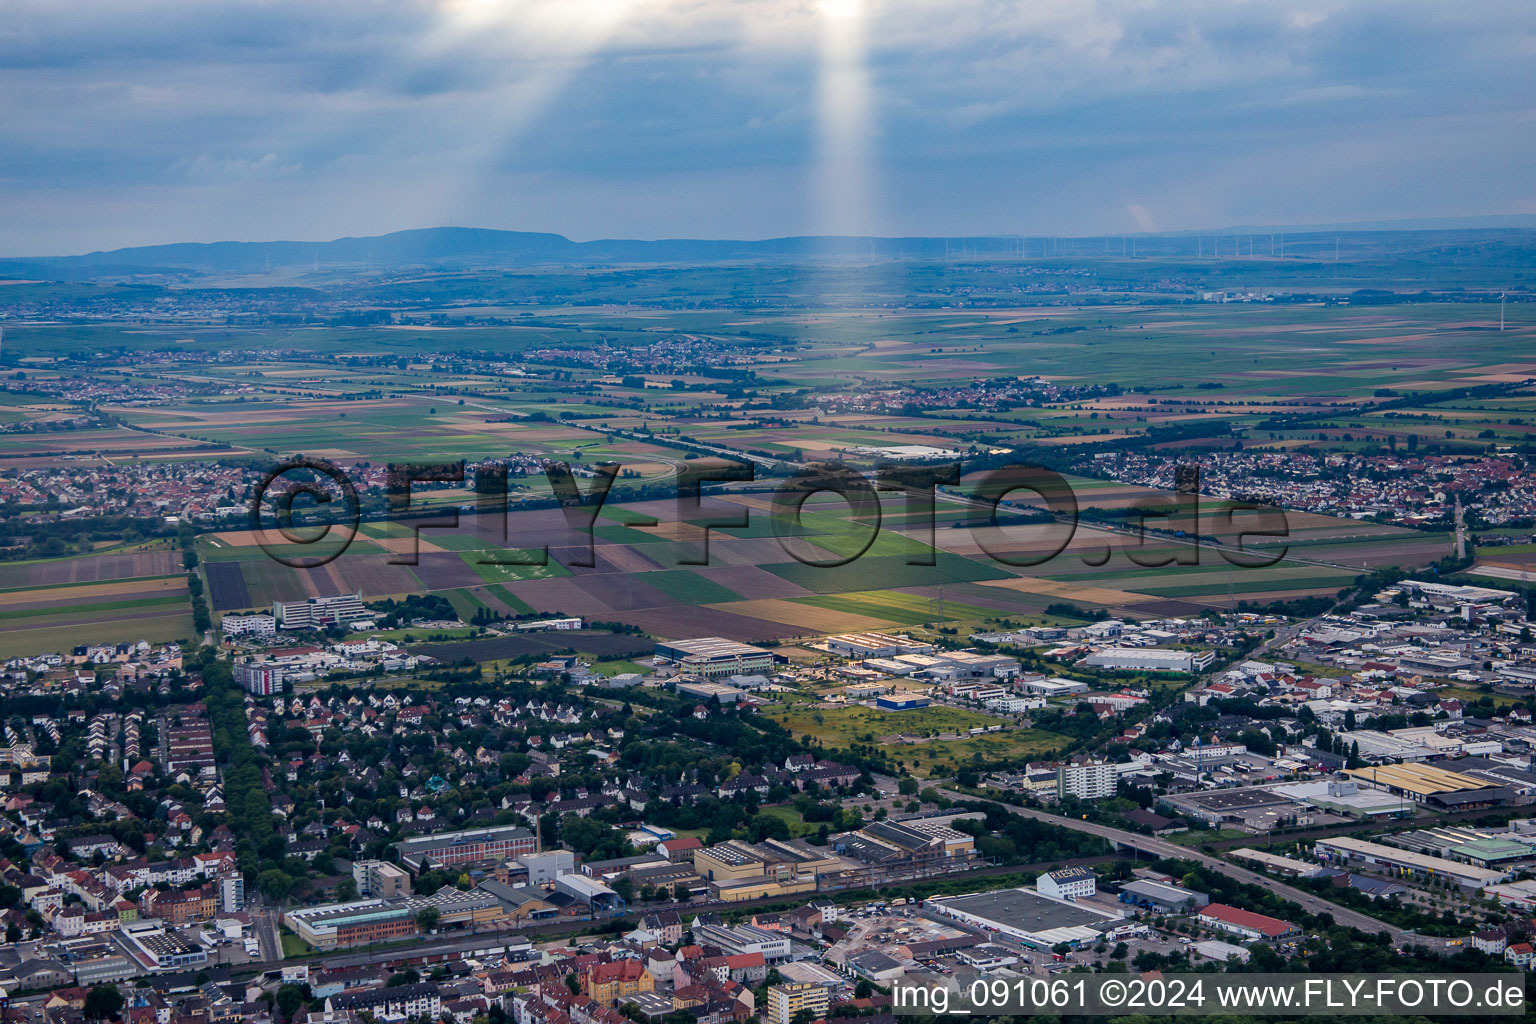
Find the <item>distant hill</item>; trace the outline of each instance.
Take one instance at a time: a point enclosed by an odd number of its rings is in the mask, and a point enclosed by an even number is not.
[[[1003,257],[1095,259],[1119,256],[1123,248],[1108,236],[1044,238],[1038,235],[886,238],[833,236],[796,236],[761,240],[607,239],[577,242],[557,234],[454,227],[440,227],[324,241],[182,243],[128,248],[69,256],[0,259],[0,277],[69,280],[162,273],[177,275],[235,275],[318,270],[327,273],[423,268],[440,269],[564,265],[674,264],[835,259],[992,259]],[[1429,254],[1449,244],[1472,242],[1515,247],[1522,259],[1529,255],[1536,217],[1515,216],[1436,222],[1272,228],[1226,228],[1203,233],[1208,237],[1284,230],[1287,254],[1333,258],[1336,232],[1349,231],[1347,259],[1416,252]],[[1197,231],[1136,235],[1135,255],[1151,258],[1179,258],[1198,254]]]
[[[216,274],[257,273],[280,268],[341,269],[607,263],[706,263],[731,260],[839,257],[944,256],[949,245],[956,255],[967,249],[995,254],[1007,251],[1017,243],[1012,239],[887,239],[805,236],[752,241],[672,239],[652,240],[603,239],[578,243],[558,234],[450,227],[440,227],[320,242],[298,241],[187,243],[137,247],[62,257],[0,259],[0,270],[17,277],[27,270],[46,277],[74,277],[177,269]]]

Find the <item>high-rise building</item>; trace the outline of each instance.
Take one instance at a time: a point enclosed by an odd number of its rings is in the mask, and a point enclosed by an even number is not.
[[[790,1024],[801,1011],[810,1011],[813,1020],[826,1017],[829,1005],[829,990],[825,985],[807,982],[782,984],[770,986],[767,995],[767,1024]]]
[[[221,876],[218,881],[219,893],[220,911],[224,913],[236,913],[244,909],[245,903],[245,889],[243,876],[240,872],[236,871]]]
[[[1114,765],[1110,762],[1085,760],[1065,763],[1057,767],[1057,781],[1058,797],[1064,798],[1070,796],[1083,800],[1095,800],[1114,796],[1116,792],[1117,772]]]
[[[236,664],[233,669],[233,677],[236,684],[249,693],[256,696],[270,696],[281,692],[284,670],[282,666],[262,664]]]

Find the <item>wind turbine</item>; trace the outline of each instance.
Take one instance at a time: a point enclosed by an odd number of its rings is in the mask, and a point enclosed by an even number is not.
[[[1505,329],[1505,303],[1507,292],[1501,291],[1500,320],[1500,327],[1499,329],[1502,333]]]

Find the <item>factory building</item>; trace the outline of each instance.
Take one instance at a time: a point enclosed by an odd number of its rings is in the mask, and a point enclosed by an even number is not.
[[[676,665],[683,673],[710,678],[740,674],[761,673],[771,671],[774,661],[772,652],[719,637],[707,637],[695,639],[655,643],[655,657],[661,661]]]
[[[1188,673],[1193,673],[1208,667],[1215,662],[1215,654],[1212,650],[1198,652],[1148,648],[1105,647],[1084,658],[1084,664],[1094,667],[1113,670]]]
[[[1465,889],[1476,889],[1507,880],[1508,872],[1454,861],[1439,857],[1348,837],[1318,839],[1314,848],[1319,859],[1332,864],[1359,865],[1375,869],[1379,872],[1401,876],[1452,880]]]

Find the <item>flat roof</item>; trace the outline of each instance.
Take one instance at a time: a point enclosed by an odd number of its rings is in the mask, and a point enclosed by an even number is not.
[[[735,866],[743,866],[754,863],[762,863],[763,859],[759,854],[752,850],[728,843],[722,843],[702,849],[702,853],[724,864]]]
[[[1192,899],[1197,899],[1204,894],[1175,885],[1148,879],[1137,879],[1120,885],[1121,891],[1177,902]]]
[[[493,839],[533,838],[533,832],[520,826],[497,826],[485,828],[438,833],[404,839],[394,844],[402,855],[420,850],[430,850]]]
[[[1400,849],[1349,837],[1334,837],[1317,840],[1316,846],[1320,848],[1331,848],[1387,862],[1409,866],[1422,871],[1470,879],[1483,884],[1500,881],[1505,877],[1503,873],[1412,851]]]
[[[1494,838],[1482,838],[1450,847],[1449,852],[1466,856],[1473,856],[1485,859],[1524,859],[1536,857],[1536,849],[1529,844],[1513,840]]]
[[[1118,920],[1117,916],[1077,904],[1053,900],[1026,889],[1006,889],[938,901],[943,905],[963,913],[1023,931],[1038,933],[1064,928],[1102,925],[1109,921]]]
[[[720,637],[706,637],[685,640],[669,641],[659,641],[656,647],[663,647],[689,655],[707,657],[722,657],[771,654],[766,649],[755,647]]]
[[[1290,798],[1261,788],[1239,788],[1233,789],[1172,795],[1166,798],[1166,802],[1174,804],[1183,803],[1215,811],[1264,808],[1292,802]]]

